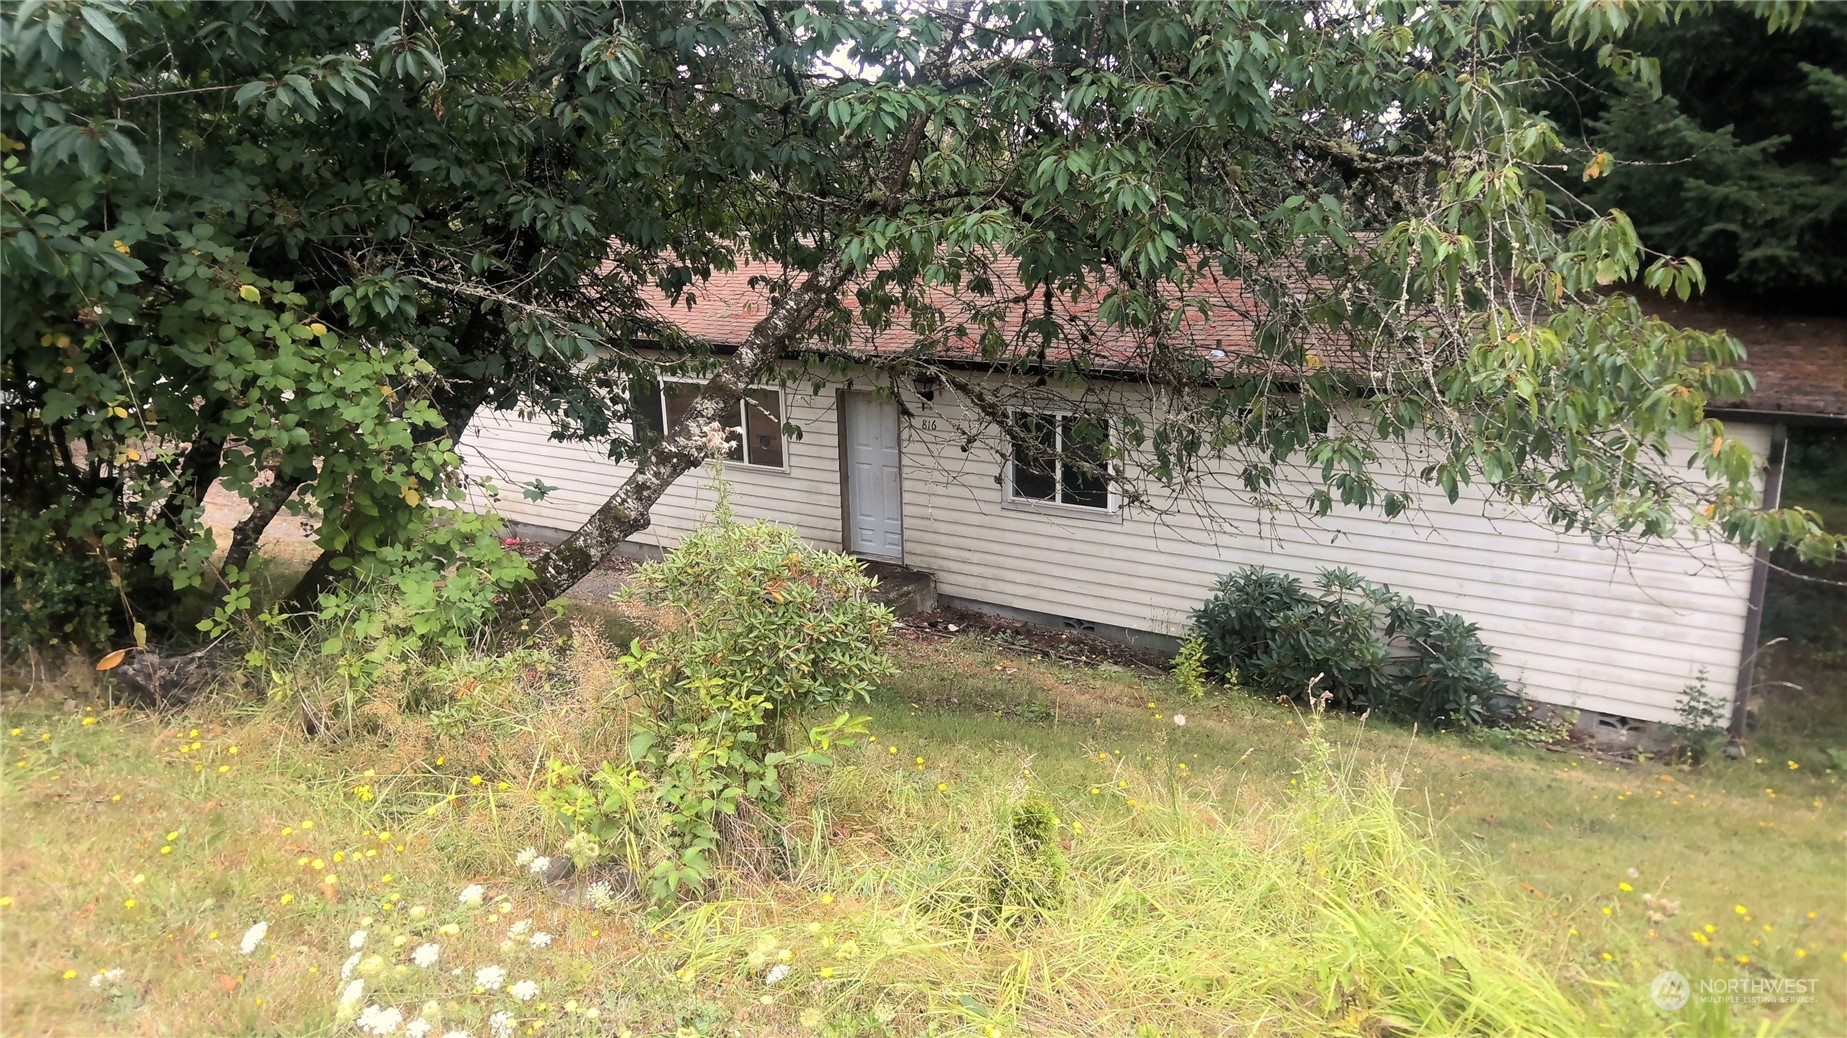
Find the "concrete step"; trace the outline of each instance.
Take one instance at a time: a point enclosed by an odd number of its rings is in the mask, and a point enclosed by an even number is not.
[[[900,618],[934,610],[938,603],[933,577],[929,574],[892,563],[866,560],[862,563],[867,573],[878,580],[878,587],[873,594],[874,601],[887,606]]]

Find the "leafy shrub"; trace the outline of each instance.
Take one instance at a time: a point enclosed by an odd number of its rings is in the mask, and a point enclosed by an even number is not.
[[[116,635],[113,628],[118,594],[106,565],[98,555],[77,553],[72,540],[54,535],[50,520],[7,507],[4,517],[5,537],[0,540],[0,630],[4,630],[4,648],[8,655],[22,654],[37,648],[67,643],[84,653],[106,648]]]
[[[994,852],[985,914],[989,922],[1012,924],[1032,921],[1062,906],[1065,899],[1069,867],[1066,857],[1056,841],[1058,819],[1052,808],[1043,801],[1032,800],[1010,806],[1007,813],[1006,837]]]
[[[1348,710],[1376,710],[1388,715],[1476,726],[1490,719],[1510,691],[1491,666],[1492,653],[1479,638],[1478,628],[1458,615],[1416,605],[1412,600],[1343,569],[1322,570],[1311,590],[1294,577],[1253,566],[1228,573],[1194,616],[1207,670],[1226,681],[1242,680],[1258,692],[1301,700],[1311,692],[1328,695],[1333,705]]]
[[[377,673],[411,658],[433,653],[449,655],[467,654],[494,616],[499,598],[532,575],[528,562],[502,544],[496,517],[459,511],[445,521],[424,526],[405,544],[379,546],[363,561],[360,575],[321,594],[316,611],[331,631],[320,647],[325,654],[339,659],[343,670],[356,674]],[[200,626],[210,630],[211,620]]]
[[[811,548],[786,526],[734,522],[721,507],[713,522],[691,535],[666,560],[641,566],[622,593],[650,631],[617,663],[643,707],[632,729],[626,761],[607,761],[586,778],[573,765],[556,768],[549,800],[574,827],[626,858],[631,872],[646,876],[651,894],[661,901],[704,886],[721,855],[742,856],[769,826],[754,824],[755,815],[772,824],[783,820],[785,765],[825,766],[834,742],[863,733],[865,720],[845,708],[864,698],[892,667],[880,649],[893,617],[868,597],[874,585],[854,558]],[[803,731],[803,716],[816,709],[835,713],[831,721]]]
[[[1177,686],[1182,693],[1196,699],[1203,698],[1208,690],[1208,683],[1211,678],[1206,666],[1206,653],[1204,639],[1195,631],[1184,640],[1173,661],[1173,675]],[[1232,680],[1235,684],[1235,675]]]

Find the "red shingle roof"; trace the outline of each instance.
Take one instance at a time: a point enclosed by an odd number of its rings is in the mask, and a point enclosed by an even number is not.
[[[1678,304],[1653,297],[1642,300],[1648,311],[1680,325],[1708,330],[1725,329],[1745,343],[1757,387],[1747,400],[1727,403],[1730,408],[1847,421],[1847,317],[1798,318],[1754,315],[1704,304]],[[670,307],[664,295],[652,293],[656,310],[685,333],[722,345],[736,345],[766,314],[771,300],[768,286],[781,272],[774,265],[758,264],[715,274],[709,281],[694,285],[678,307]],[[998,360],[1021,360],[1036,357],[1040,338],[1029,323],[1045,310],[1043,296],[1028,297],[1010,271],[997,271],[993,294],[985,299],[941,289],[933,293],[933,303],[943,310],[945,330],[936,357],[982,359],[974,313],[983,306],[1000,308],[996,328],[1006,341]],[[1102,293],[1094,290],[1076,298],[1062,294],[1052,298],[1053,313],[1068,340],[1047,344],[1047,359],[1055,363],[1076,360],[1117,372],[1147,371],[1156,359],[1156,343],[1150,333],[1107,324],[1097,315]],[[1193,291],[1212,302],[1210,314],[1184,309],[1180,328],[1167,336],[1168,346],[1182,355],[1215,361],[1258,356],[1253,334],[1263,306],[1238,281],[1215,276],[1202,279]],[[877,336],[857,324],[858,348],[877,354],[916,349],[919,340],[902,314]],[[1358,347],[1329,341],[1314,348],[1313,355],[1363,372],[1370,367]],[[850,291],[841,300],[849,307],[857,305]],[[966,334],[956,334],[956,323],[966,323]]]

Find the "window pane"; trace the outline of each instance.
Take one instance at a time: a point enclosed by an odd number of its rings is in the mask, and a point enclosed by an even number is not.
[[[691,383],[668,383],[665,387],[665,427],[670,431],[676,428],[686,417],[701,387]],[[740,443],[737,434],[733,433],[728,435],[732,445],[727,457],[736,460],[739,456]],[[737,425],[738,418],[734,412],[727,420],[721,417],[721,422],[728,426]]]
[[[1018,417],[1019,432],[1013,444],[1012,463],[1013,497],[1054,501],[1056,497],[1056,480],[1055,475],[1057,426],[1055,420],[1041,415],[1023,414]]]
[[[1085,507],[1108,509],[1109,499],[1105,447],[1108,441],[1108,422],[1097,419],[1066,416],[1061,419],[1061,431],[1063,435],[1062,503]]]
[[[665,428],[663,424],[661,389],[658,382],[637,379],[630,384],[630,410],[636,442],[644,446],[652,446],[664,439]]]
[[[784,463],[781,402],[780,395],[776,390],[760,389],[747,392],[744,403],[745,418],[744,425],[748,464],[780,468]]]

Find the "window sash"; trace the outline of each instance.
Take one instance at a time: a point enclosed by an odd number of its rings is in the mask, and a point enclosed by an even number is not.
[[[1079,419],[1076,415],[1060,412],[1016,412],[1018,430],[1038,442],[1038,452],[1050,452],[1050,459],[1030,457],[1029,444],[1014,440],[1008,456],[1008,497],[1013,500],[1038,502],[1101,512],[1114,512],[1114,494],[1106,475],[1089,473],[1066,465],[1067,456],[1075,454],[1082,461],[1106,470],[1108,457],[1104,448],[1110,441],[1110,424],[1107,420],[1087,419],[1102,432],[1093,444],[1075,442]]]

